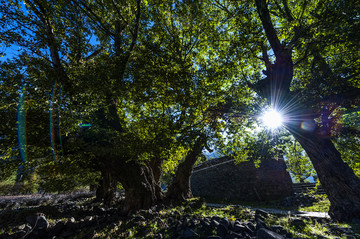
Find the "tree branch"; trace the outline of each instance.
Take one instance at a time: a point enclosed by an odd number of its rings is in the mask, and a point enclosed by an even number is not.
[[[94,23],[98,25],[103,32],[109,36],[109,37],[114,38],[114,34],[109,30],[107,28],[102,22],[101,18],[96,14],[92,11],[92,10],[83,0],[79,0],[79,3],[81,4],[77,4],[85,13]]]
[[[256,6],[257,6],[257,10],[266,34],[268,40],[273,50],[276,57],[279,57],[281,52],[282,48],[281,44],[277,36],[277,34],[271,20],[269,12],[267,5],[266,0],[255,0]]]
[[[293,21],[294,19],[288,6],[288,4],[287,0],[282,0],[284,7],[286,17],[289,22]]]

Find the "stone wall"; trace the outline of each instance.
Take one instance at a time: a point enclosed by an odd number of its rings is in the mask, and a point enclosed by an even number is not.
[[[233,159],[227,157],[223,157],[206,162],[194,168],[191,180],[191,189],[194,196],[203,197],[207,199],[218,200],[230,200],[253,201],[262,201],[278,199],[292,194],[292,183],[290,175],[286,170],[286,166],[283,159],[278,159],[264,160],[257,169],[252,162],[243,162],[236,165]]]

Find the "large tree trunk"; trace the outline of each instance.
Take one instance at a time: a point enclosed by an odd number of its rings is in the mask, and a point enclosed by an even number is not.
[[[119,174],[120,181],[125,189],[125,200],[123,209],[123,213],[126,214],[136,211],[140,209],[148,209],[161,199],[161,194],[158,193],[156,187],[156,181],[153,174],[151,167],[145,164],[141,164],[133,162],[127,162]]]
[[[180,163],[176,171],[173,181],[169,187],[165,198],[171,202],[177,203],[193,197],[190,186],[190,178],[192,174],[194,165],[197,160],[198,156],[201,154],[203,146],[201,139],[198,139],[194,146],[192,150],[189,151],[185,158],[183,162]]]
[[[340,221],[350,221],[354,218],[360,218],[360,181],[351,168],[341,159],[341,155],[336,149],[334,145],[328,137],[323,137],[319,128],[317,130],[307,132],[298,125],[297,129],[293,126],[288,128],[289,130],[304,149],[312,162],[321,183],[331,203],[329,214],[333,219]]]
[[[161,188],[161,184],[162,172],[163,160],[159,157],[157,157],[150,161],[149,165],[152,171],[154,179],[155,185],[154,184],[155,190],[155,194],[157,199],[159,200],[163,198],[163,193]]]
[[[105,205],[109,207],[115,202],[116,198],[116,191],[117,181],[111,171],[111,168],[107,167],[102,170],[102,179],[100,180],[100,184],[96,191],[96,197],[97,201],[103,201]]]

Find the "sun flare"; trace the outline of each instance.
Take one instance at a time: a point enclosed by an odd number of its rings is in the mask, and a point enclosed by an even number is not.
[[[282,115],[277,111],[273,109],[269,109],[271,110],[266,111],[261,118],[262,121],[265,126],[271,129],[275,129],[281,126],[283,122],[283,120]]]

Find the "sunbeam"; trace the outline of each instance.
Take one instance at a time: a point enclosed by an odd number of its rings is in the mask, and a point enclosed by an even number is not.
[[[283,118],[280,112],[279,112],[274,109],[270,109],[270,110],[264,112],[264,113],[261,118],[264,125],[269,128],[271,129],[275,129],[281,126],[283,122]]]

